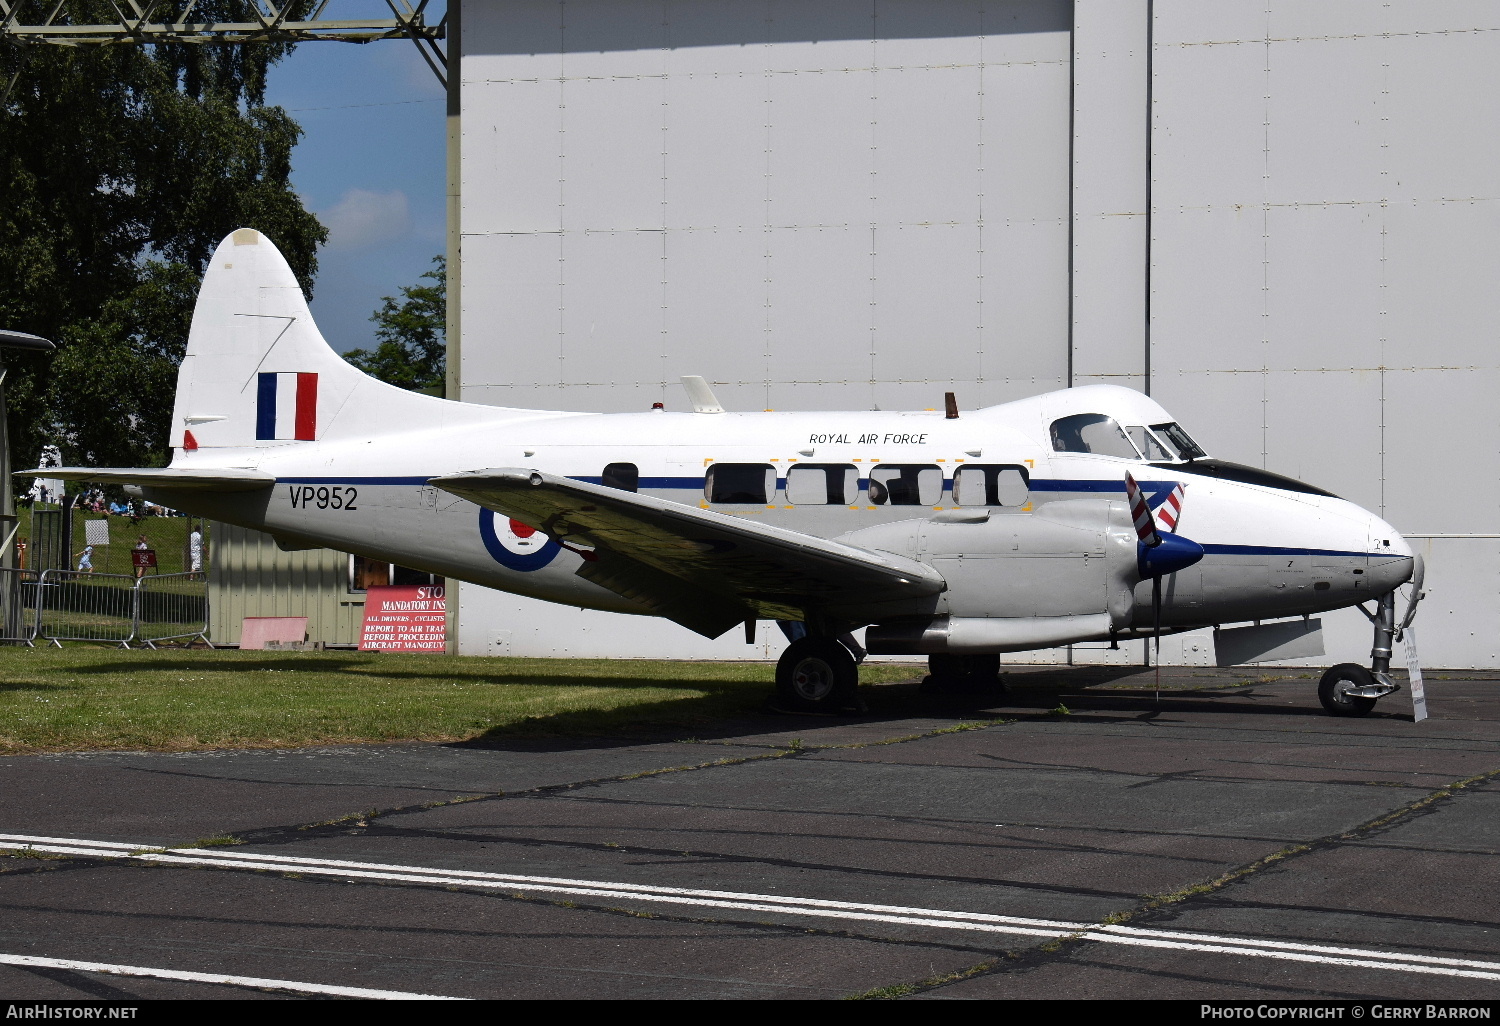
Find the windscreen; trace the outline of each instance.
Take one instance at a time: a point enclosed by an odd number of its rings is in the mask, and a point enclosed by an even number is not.
[[[1181,460],[1192,460],[1207,457],[1206,453],[1176,422],[1150,426],[1156,435],[1176,450],[1175,457]]]
[[[1114,418],[1100,414],[1078,414],[1053,421],[1050,430],[1053,449],[1059,452],[1096,454],[1135,460],[1142,458]]]
[[[1176,459],[1175,450],[1159,438],[1149,429],[1144,426],[1133,425],[1126,428],[1129,437],[1147,461],[1171,461]]]

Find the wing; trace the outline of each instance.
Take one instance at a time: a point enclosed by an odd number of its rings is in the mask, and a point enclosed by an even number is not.
[[[196,490],[235,491],[250,491],[275,485],[275,477],[265,472],[238,468],[215,468],[200,470],[190,470],[179,468],[141,469],[131,468],[92,468],[58,467],[18,471],[15,475],[75,481]]]
[[[802,619],[820,616],[861,624],[894,612],[921,612],[945,586],[942,576],[927,565],[893,554],[863,549],[667,500],[527,470],[497,469],[436,478],[429,483],[536,528],[555,538],[581,541],[592,546],[578,574],[710,638],[751,617]]]

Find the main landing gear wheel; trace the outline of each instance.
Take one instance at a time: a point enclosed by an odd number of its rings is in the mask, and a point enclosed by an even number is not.
[[[1361,696],[1353,692],[1377,685],[1376,679],[1371,671],[1358,664],[1347,663],[1337,665],[1326,671],[1320,680],[1318,692],[1321,703],[1330,714],[1337,716],[1366,716],[1374,707],[1378,699]]]
[[[840,643],[832,639],[807,636],[795,641],[785,650],[777,664],[776,685],[779,702],[788,710],[827,713],[857,709],[858,668],[853,655]]]
[[[996,694],[1005,692],[1005,686],[1000,678],[1000,657],[996,654],[961,655],[935,654],[928,657],[929,674],[921,683],[921,690],[927,693],[942,694]]]

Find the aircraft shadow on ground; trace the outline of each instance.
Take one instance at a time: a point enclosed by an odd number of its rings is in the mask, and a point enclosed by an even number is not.
[[[1159,699],[1153,694],[1146,671],[1139,666],[1073,667],[1005,673],[1005,692],[929,693],[920,689],[916,673],[911,681],[860,688],[867,709],[860,714],[812,715],[789,713],[774,707],[770,682],[693,678],[639,678],[608,676],[554,676],[520,673],[457,675],[445,672],[373,667],[368,661],[337,656],[269,653],[262,658],[216,663],[163,656],[130,662],[129,670],[170,671],[189,669],[202,676],[263,671],[334,672],[356,670],[390,680],[457,680],[476,685],[529,685],[631,691],[646,689],[694,693],[680,697],[629,705],[626,709],[563,710],[496,727],[451,747],[541,752],[616,748],[671,741],[775,743],[764,735],[794,734],[842,724],[872,726],[890,722],[894,733],[910,733],[913,720],[968,722],[991,719],[1097,722],[1151,720],[1163,715],[1210,714],[1221,716],[1324,716],[1309,680],[1305,704],[1287,705],[1284,691],[1270,701],[1261,681],[1214,681],[1185,687],[1180,677],[1168,675]],[[119,662],[71,667],[71,673],[110,675],[125,669]],[[0,685],[0,690],[56,689],[55,685],[38,683]],[[1402,712],[1377,710],[1374,718],[1402,717]],[[1137,678],[1137,687],[1120,686],[1128,678]]]
[[[174,658],[166,656],[133,660],[128,663],[116,662],[68,667],[68,673],[112,675],[131,672],[188,670],[204,674],[230,674],[269,670],[302,670],[316,672],[329,672],[356,667],[368,667],[369,663],[356,659],[320,656],[310,660],[302,653],[289,653],[284,656],[268,655],[264,658],[251,660],[239,659],[219,663],[191,658]]]
[[[765,735],[785,735],[843,725],[877,726],[889,722],[894,733],[911,733],[913,720],[965,722],[994,719],[1088,722],[1137,721],[1180,714],[1325,716],[1310,688],[1306,704],[1286,705],[1284,693],[1269,701],[1259,681],[1226,688],[1222,682],[1189,689],[1176,682],[1156,699],[1149,687],[1104,689],[1105,685],[1142,674],[1141,667],[1073,668],[1008,674],[1009,689],[1002,693],[934,694],[922,691],[917,680],[860,688],[867,707],[863,713],[831,715],[796,714],[777,710],[767,684],[710,680],[626,681],[612,678],[578,679],[578,683],[604,687],[684,688],[707,693],[701,696],[650,703],[632,708],[629,722],[605,722],[608,713],[568,712],[538,717],[520,727],[499,727],[453,747],[537,751],[555,751],[611,748],[680,740],[722,743],[740,740],[759,745],[776,743]],[[725,705],[748,703],[735,710]]]
[[[64,686],[40,681],[30,681],[26,682],[0,682],[0,693],[9,692],[61,691],[66,690]]]

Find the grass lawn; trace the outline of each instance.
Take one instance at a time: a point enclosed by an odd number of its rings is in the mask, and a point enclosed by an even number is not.
[[[454,657],[419,654],[333,652],[127,651],[79,646],[58,650],[3,649],[0,653],[0,754],[82,750],[181,750],[414,740],[459,742],[489,734],[602,734],[658,728],[689,729],[764,707],[774,670],[769,664]],[[906,680],[920,673],[914,666],[882,664],[862,667],[864,684]]]
[[[179,517],[143,517],[134,525],[129,517],[114,516],[75,509],[72,514],[73,530],[68,569],[76,567],[73,556],[84,548],[86,536],[85,520],[108,520],[111,545],[96,548],[92,561],[95,572],[132,575],[134,571],[130,553],[139,535],[145,535],[150,546],[157,552],[159,572],[163,574],[186,572],[187,540],[191,524],[198,522],[197,518]],[[18,504],[17,511],[20,521],[17,537],[33,549],[32,508]],[[35,569],[34,555],[29,551],[27,566]],[[205,521],[205,542],[209,535],[208,525]],[[56,510],[55,504],[40,508]]]

